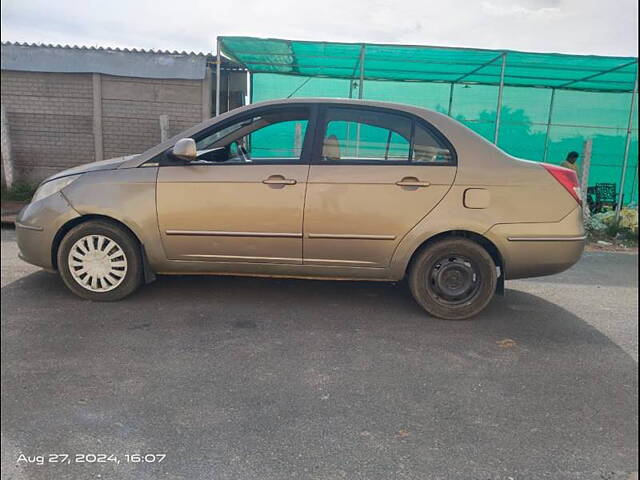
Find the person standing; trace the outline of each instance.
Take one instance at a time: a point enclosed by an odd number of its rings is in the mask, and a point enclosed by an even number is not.
[[[574,171],[578,174],[578,170],[577,161],[579,156],[578,152],[574,151],[572,151],[567,154],[567,156],[565,160],[561,165],[562,167],[570,169]]]

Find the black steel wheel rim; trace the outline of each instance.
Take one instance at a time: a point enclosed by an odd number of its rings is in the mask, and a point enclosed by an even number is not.
[[[428,291],[439,303],[449,306],[455,306],[469,303],[476,297],[480,289],[481,283],[481,278],[478,270],[473,262],[466,256],[453,254],[443,257],[434,262],[427,273],[426,286]]]

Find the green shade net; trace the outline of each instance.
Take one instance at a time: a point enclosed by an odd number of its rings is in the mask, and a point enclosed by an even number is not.
[[[244,66],[252,73],[251,102],[280,98],[321,97],[360,98],[408,104],[431,109],[450,115],[490,141],[494,141],[500,84],[503,79],[503,92],[497,145],[511,154],[523,158],[560,164],[571,149],[581,153],[586,139],[594,141],[588,184],[614,183],[619,191],[626,146],[629,139],[628,161],[624,184],[624,204],[638,203],[637,177],[638,141],[637,107],[629,137],[628,131],[632,95],[637,75],[637,58],[593,56],[437,47],[296,41],[245,37],[220,37],[221,53]]]
[[[306,120],[288,121],[273,124],[261,129],[250,135],[249,143],[251,158],[255,161],[274,158],[292,160],[299,158],[302,150],[302,144],[308,123],[307,119]]]

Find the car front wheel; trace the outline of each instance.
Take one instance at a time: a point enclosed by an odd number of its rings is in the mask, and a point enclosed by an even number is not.
[[[448,238],[437,241],[420,252],[411,264],[409,272],[409,285],[414,298],[427,312],[435,317],[447,320],[464,320],[476,315],[486,307],[495,293],[497,278],[496,266],[492,258],[482,246],[466,238]]]
[[[59,247],[57,259],[59,271],[64,282],[70,290],[82,298],[98,301],[114,301],[122,299],[135,291],[142,284],[142,267],[140,250],[136,240],[128,231],[111,222],[98,220],[83,223],[71,229],[64,237]]]

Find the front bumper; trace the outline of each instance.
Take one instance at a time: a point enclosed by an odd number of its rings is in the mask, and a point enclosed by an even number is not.
[[[21,210],[16,219],[16,236],[19,249],[19,257],[25,261],[48,270],[55,270],[52,253],[52,248],[57,234],[64,225],[69,221],[80,216],[73,208],[62,194],[58,192],[37,202],[29,204]]]

